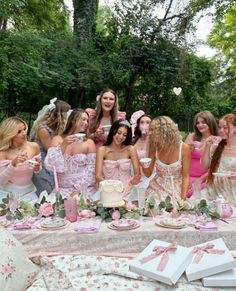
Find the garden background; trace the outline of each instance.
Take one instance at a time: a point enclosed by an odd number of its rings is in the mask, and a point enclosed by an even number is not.
[[[100,4],[98,0],[73,0],[73,19],[71,23],[69,10],[63,0],[1,0],[0,7],[0,118],[18,114],[31,124],[40,108],[55,97],[65,100],[75,107],[95,107],[96,96],[103,88],[110,87],[118,93],[120,109],[127,112],[128,119],[134,111],[142,109],[153,117],[162,114],[169,115],[177,122],[181,130],[190,131],[194,113],[203,110],[209,110],[217,117],[236,111],[236,5],[234,0],[117,0],[112,7]],[[200,18],[211,13],[213,27],[206,42],[218,52],[210,59],[195,55],[197,44],[194,40],[194,34]],[[181,87],[183,92],[178,96],[173,93],[173,87]],[[190,43],[189,35],[193,36]]]

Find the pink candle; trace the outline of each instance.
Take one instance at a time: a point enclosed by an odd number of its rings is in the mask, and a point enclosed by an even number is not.
[[[59,192],[58,179],[56,170],[55,166],[53,167],[54,177],[55,191],[58,192]]]

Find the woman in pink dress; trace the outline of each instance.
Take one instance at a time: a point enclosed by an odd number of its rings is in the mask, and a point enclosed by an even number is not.
[[[93,140],[87,138],[86,134],[88,127],[88,122],[89,118],[87,113],[82,109],[77,108],[72,111],[68,119],[65,129],[62,134],[54,137],[51,146],[48,150],[45,160],[45,167],[53,172],[54,166],[58,176],[59,190],[63,197],[72,196],[81,192],[89,200],[93,200],[93,196],[96,191],[95,170],[96,148]]]
[[[125,118],[125,113],[118,111],[118,97],[116,93],[111,89],[104,89],[97,97],[97,105],[95,110],[91,109],[86,109],[86,110],[90,116],[90,120],[89,137],[93,139],[97,147],[103,145],[107,138],[111,125],[119,118]]]
[[[27,125],[24,120],[18,117],[11,117],[2,121],[0,125],[0,200],[10,194],[17,194],[21,200],[32,201],[37,200],[36,189],[32,181],[33,172],[38,172],[40,169],[40,152],[39,147],[36,143],[27,141]]]
[[[100,147],[97,152],[96,165],[96,179],[98,183],[106,179],[120,180],[123,184],[123,196],[127,198],[133,185],[140,183],[140,172],[138,159],[137,154],[135,147],[131,145],[132,137],[131,128],[129,122],[126,120],[119,119],[113,123],[108,136],[107,141],[104,146]],[[133,174],[132,176],[131,167],[133,167]]]
[[[148,168],[143,167],[144,174],[149,177],[152,173],[155,166],[155,175],[150,182],[146,192],[146,196],[153,196],[158,202],[164,200],[168,196],[173,197],[174,194],[176,198],[185,200],[189,182],[190,149],[188,145],[182,142],[180,138],[180,133],[176,125],[173,120],[166,116],[160,116],[152,120],[150,127],[150,132],[149,141],[150,145],[149,156],[151,158],[151,162]]]
[[[208,169],[202,167],[200,161],[204,150],[205,144],[206,139],[211,135],[218,136],[218,130],[217,123],[214,117],[211,112],[207,111],[203,111],[196,114],[193,121],[193,126],[194,132],[189,134],[185,142],[190,145],[191,151],[190,172],[189,170],[190,182],[190,187],[187,194],[187,197],[191,197],[193,193],[194,183],[199,189],[199,190],[204,188],[206,184],[205,184],[207,177],[207,173]]]

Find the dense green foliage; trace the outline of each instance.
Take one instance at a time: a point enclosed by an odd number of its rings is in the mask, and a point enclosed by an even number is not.
[[[0,8],[0,107],[5,114],[10,115],[23,111],[36,113],[49,99],[56,97],[66,100],[73,106],[95,107],[95,96],[105,87],[110,87],[117,91],[120,97],[120,107],[130,115],[134,110],[143,109],[151,115],[166,114],[174,118],[183,129],[188,129],[193,115],[198,111],[208,109],[218,116],[231,111],[235,101],[235,6],[231,5],[232,1],[189,0],[184,7],[182,1],[173,7],[173,1],[161,0],[127,0],[117,1],[113,10],[105,6],[98,7],[98,1],[73,0],[75,15],[73,29],[69,26],[69,14],[62,0],[24,0],[2,0]],[[185,33],[196,23],[195,16],[204,9],[210,8],[213,3],[216,7],[215,18],[216,25],[209,38],[210,44],[221,50],[225,57],[211,61],[194,55],[185,40]],[[177,97],[173,92],[173,87],[182,87],[182,93]],[[164,11],[161,17],[155,11]]]

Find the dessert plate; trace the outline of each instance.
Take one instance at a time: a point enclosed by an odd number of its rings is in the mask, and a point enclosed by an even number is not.
[[[46,230],[53,230],[60,229],[65,227],[70,223],[64,219],[52,219],[50,220],[46,220],[37,225],[38,228]]]
[[[164,219],[160,220],[154,223],[158,226],[164,227],[167,228],[175,229],[179,229],[187,227],[187,223],[185,221],[173,219]]]
[[[233,174],[230,172],[214,172],[213,175],[217,177],[229,177]]]
[[[136,225],[138,223],[134,220],[130,219],[120,219],[122,220],[118,220],[111,222],[112,225],[117,228],[128,228]]]
[[[123,227],[115,226],[113,223],[113,222],[109,224],[108,227],[109,228],[113,230],[119,231],[123,231],[135,229],[141,226],[140,225],[138,222],[133,223],[135,224],[131,224],[128,226]]]

